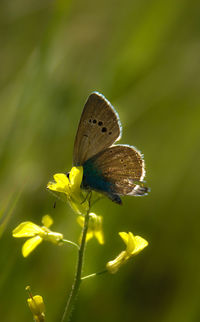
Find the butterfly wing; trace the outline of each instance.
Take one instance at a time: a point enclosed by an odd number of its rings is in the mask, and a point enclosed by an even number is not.
[[[76,167],[78,165],[82,165],[85,161],[112,145],[116,140],[120,139],[121,133],[121,127],[118,115],[117,113],[107,99],[102,95],[94,91],[89,97],[84,107],[79,124],[74,144],[73,163]]]
[[[104,193],[110,198],[117,203],[121,203],[120,195],[131,195],[138,196],[143,195],[147,193],[147,188],[138,183],[142,182],[144,178],[145,174],[145,170],[144,161],[142,157],[141,153],[131,146],[121,145],[114,145],[102,151],[90,159],[85,162],[84,166],[84,178],[83,185]]]

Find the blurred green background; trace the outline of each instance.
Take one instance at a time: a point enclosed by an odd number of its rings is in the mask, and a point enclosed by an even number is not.
[[[95,239],[88,243],[83,274],[88,274],[103,269],[106,262],[114,258],[125,247],[118,235],[118,231],[131,231],[149,240],[149,247],[125,266],[115,275],[106,274],[83,282],[72,321],[119,322],[139,321],[170,322],[200,322],[200,220],[199,191],[200,173],[199,169],[200,159],[200,2],[193,0],[149,0],[99,1],[1,0],[0,5],[0,103],[1,109],[0,132],[0,203],[1,226],[0,255],[0,291],[1,295],[0,316],[3,322],[32,321],[32,317],[27,306],[25,286],[31,285],[33,293],[42,295],[45,299],[47,322],[59,321],[73,280],[76,257],[76,249],[66,246],[60,247],[44,242],[25,260],[21,255],[22,240],[12,238],[11,232],[21,221],[30,220],[40,225],[42,215],[49,213],[54,219],[52,230],[62,232],[67,239],[77,241],[81,230],[69,206],[58,200],[55,210],[53,206],[55,198],[44,189],[54,173],[67,171],[71,168],[74,137],[83,106],[89,94],[95,90],[104,94],[111,102],[119,113],[123,127],[123,136],[120,142],[134,145],[144,153],[147,171],[146,182],[152,192],[144,198],[125,197],[122,208],[106,199],[99,202],[95,208],[96,213],[104,216],[105,246],[99,246]]]

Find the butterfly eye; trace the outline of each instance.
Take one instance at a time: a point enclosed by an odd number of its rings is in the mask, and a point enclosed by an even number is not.
[[[69,172],[66,173],[68,174],[66,174],[68,179],[69,179]]]

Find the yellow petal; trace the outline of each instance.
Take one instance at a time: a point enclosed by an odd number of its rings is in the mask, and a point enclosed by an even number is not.
[[[58,173],[53,176],[55,181],[57,181],[55,182],[61,185],[67,185],[69,184],[69,180],[66,174],[62,173]]]
[[[69,192],[69,181],[68,177],[65,174],[61,173],[57,173],[59,174],[55,174],[54,177],[55,182],[49,182],[47,186],[47,188],[54,191],[63,192],[68,194]]]
[[[134,250],[136,246],[135,240],[135,236],[130,232],[128,233],[124,232],[120,232],[119,234],[120,236],[123,240],[127,247],[126,249],[127,253],[131,254]]]
[[[48,215],[46,215],[42,217],[42,222],[44,226],[48,228],[53,224],[53,219]]]
[[[143,238],[139,236],[135,236],[135,243],[136,245],[134,250],[132,254],[132,255],[136,255],[137,254],[141,251],[146,247],[148,246],[148,241]]]
[[[93,231],[88,230],[86,237],[86,241],[88,241],[93,238],[94,234]]]
[[[148,245],[148,242],[146,240],[139,236],[134,236],[132,232],[127,233],[123,232],[120,232],[119,234],[121,238],[122,238],[126,245],[127,246],[126,251],[128,257],[130,257],[137,254],[142,250]]]
[[[47,189],[54,191],[57,191],[57,183],[50,181],[49,181],[47,185]]]
[[[77,218],[77,222],[82,228],[84,225],[84,217],[82,216],[78,216]]]
[[[42,238],[39,236],[35,236],[35,237],[28,239],[24,244],[22,248],[22,253],[24,257],[27,257],[38,245],[42,242]]]
[[[121,237],[126,245],[128,245],[129,236],[128,233],[124,232],[119,232],[120,237]]]
[[[136,240],[134,235],[130,232],[128,234],[128,241],[127,248],[127,252],[130,253],[134,252],[136,247]]]
[[[74,191],[80,189],[81,181],[82,183],[83,171],[83,167],[81,166],[77,167],[72,167],[71,172],[70,170],[69,178],[72,191]]]
[[[43,232],[42,231],[41,227],[31,222],[26,221],[28,222],[23,222],[14,229],[12,233],[13,237],[18,237],[16,238],[23,237],[32,237],[39,233]]]
[[[97,231],[94,233],[97,240],[98,240],[99,244],[102,244],[100,245],[104,244],[104,236],[103,231]]]

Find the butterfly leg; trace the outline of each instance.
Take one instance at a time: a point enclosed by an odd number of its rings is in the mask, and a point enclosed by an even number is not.
[[[89,190],[86,195],[84,199],[81,203],[82,205],[88,198],[90,201],[92,193],[92,192],[93,191]]]

